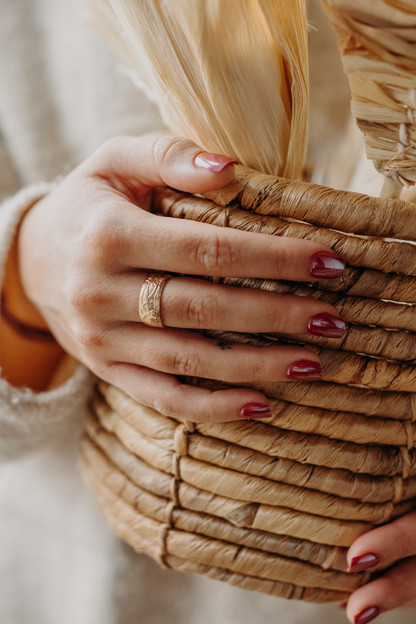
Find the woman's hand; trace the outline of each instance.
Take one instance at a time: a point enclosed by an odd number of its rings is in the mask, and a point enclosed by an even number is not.
[[[171,137],[124,138],[109,141],[75,170],[50,194],[32,208],[23,221],[19,242],[20,271],[22,284],[27,296],[41,314],[62,347],[103,379],[119,387],[137,400],[165,414],[200,421],[224,421],[269,415],[267,399],[261,393],[248,389],[236,389],[214,392],[180,383],[176,376],[197,376],[235,382],[298,380],[315,380],[320,378],[319,358],[313,353],[297,346],[278,346],[264,349],[248,345],[236,345],[226,348],[186,328],[222,329],[243,332],[286,332],[341,336],[345,325],[330,305],[317,300],[215,285],[206,281],[174,276],[162,291],[161,314],[164,328],[149,327],[139,321],[139,294],[147,275],[155,271],[197,275],[236,276],[307,281],[340,276],[343,272],[344,262],[327,247],[308,241],[242,232],[200,223],[166,218],[151,214],[152,188],[159,185],[168,185],[183,191],[199,193],[222,187],[232,179],[234,170],[231,160],[223,156],[205,154],[189,140]]]
[[[351,572],[366,570],[374,571],[389,568],[382,576],[355,591],[349,599],[347,607],[347,614],[351,624],[365,624],[373,620],[381,613],[400,607],[416,606],[416,512],[412,512],[388,524],[375,529],[357,539],[351,547],[348,554],[348,561]]]

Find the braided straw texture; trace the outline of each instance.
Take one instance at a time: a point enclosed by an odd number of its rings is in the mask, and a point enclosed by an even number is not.
[[[364,532],[416,508],[416,337],[414,244],[394,240],[395,235],[411,240],[416,207],[399,200],[377,199],[351,193],[341,193],[325,188],[263,175],[239,166],[234,180],[228,187],[212,194],[218,203],[164,188],[155,189],[153,211],[164,217],[189,219],[271,235],[304,237],[328,243],[345,257],[350,266],[346,277],[312,285],[248,279],[220,279],[226,284],[315,297],[332,303],[348,322],[348,330],[342,340],[281,334],[255,335],[207,331],[205,335],[230,342],[247,342],[266,347],[277,342],[306,344],[320,355],[323,369],[322,383],[253,383],[270,398],[272,418],[261,422],[208,423],[196,424],[178,422],[140,405],[115,388],[101,382],[82,443],[83,469],[113,530],[139,551],[148,553],[164,566],[198,573],[269,594],[315,602],[342,600],[371,577],[367,574],[346,574],[346,549]],[[368,227],[378,228],[388,237],[365,239],[350,232],[362,232]],[[379,292],[382,284],[397,296],[388,302],[382,301]],[[199,379],[197,384],[213,389],[225,387],[221,382]],[[334,230],[344,219],[349,234]],[[338,205],[352,206],[347,215],[340,215]]]
[[[398,194],[403,186],[410,186],[416,183],[416,11],[414,0],[323,0],[322,4],[336,32],[345,72],[348,76],[352,95],[352,111],[365,138],[368,159],[372,160],[377,170],[385,176],[389,182],[385,187],[385,194]]]
[[[383,200],[272,176],[238,166],[232,183],[202,199],[162,187],[154,191],[153,211],[163,217],[189,219],[247,231],[310,239],[329,246],[345,258],[348,269],[341,278],[310,284],[243,278],[214,280],[229,285],[313,297],[332,304],[349,325],[342,339],[276,334],[254,335],[206,331],[205,335],[233,343],[244,342],[266,347],[275,343],[304,344],[320,355],[324,381],[312,383],[256,383],[251,386],[263,392],[270,400],[272,415],[268,420],[194,424],[176,421],[139,404],[114,387],[101,382],[81,442],[82,467],[113,530],[137,551],[147,553],[165,567],[202,574],[240,587],[282,597],[318,602],[342,600],[372,577],[367,573],[347,574],[346,553],[353,540],[371,529],[416,508],[416,206],[395,198],[402,186],[416,183],[415,103],[416,83],[415,17],[414,0],[323,0],[335,29],[352,90],[354,114],[365,135],[368,155],[388,180]],[[213,390],[226,387],[220,380],[188,380]]]

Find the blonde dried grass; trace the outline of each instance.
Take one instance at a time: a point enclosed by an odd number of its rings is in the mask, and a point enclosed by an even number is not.
[[[306,10],[304,0],[186,0],[87,0],[89,20],[103,38],[138,74],[157,102],[167,127],[175,134],[186,136],[208,151],[225,154],[255,169],[296,179],[301,176],[307,145],[309,100]]]

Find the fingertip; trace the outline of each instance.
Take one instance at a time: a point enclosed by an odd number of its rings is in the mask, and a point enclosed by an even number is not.
[[[244,405],[240,411],[241,418],[246,419],[251,419],[255,420],[268,418],[272,416],[271,410],[269,404],[266,402],[251,402]]]
[[[214,391],[211,395],[210,401],[211,413],[210,421],[221,422],[229,422],[241,420],[256,420],[270,418],[272,414],[268,400],[263,394],[248,388],[232,388]]]
[[[181,191],[192,193],[201,193],[222,188],[228,184],[234,177],[234,165],[238,163],[235,159],[226,155],[208,152],[190,140],[183,137],[158,137],[153,144],[153,158],[160,176],[165,184]]]
[[[229,168],[233,165],[238,164],[238,161],[234,160],[234,159],[224,155],[206,152],[202,152],[197,154],[194,160],[194,164],[195,168],[213,173],[223,173],[226,169],[231,171],[232,174],[235,170]]]

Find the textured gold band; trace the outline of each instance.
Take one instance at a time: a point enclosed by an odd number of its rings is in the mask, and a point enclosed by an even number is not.
[[[150,274],[145,281],[140,291],[139,304],[139,314],[141,322],[152,327],[164,327],[161,318],[160,310],[161,306],[161,299],[164,288],[172,276],[164,274]]]

